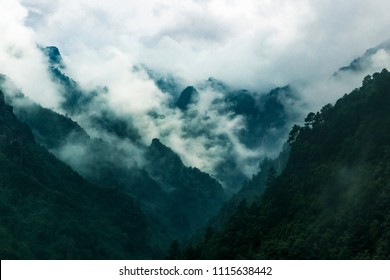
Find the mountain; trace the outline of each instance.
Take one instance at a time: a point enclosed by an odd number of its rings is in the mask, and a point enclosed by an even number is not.
[[[176,100],[180,95],[183,90],[183,82],[177,77],[171,74],[162,74],[156,71],[155,71],[143,64],[141,64],[133,67],[133,71],[136,72],[145,71],[149,78],[154,81],[155,85],[163,92],[170,95],[174,96]]]
[[[260,198],[270,183],[270,179],[282,173],[286,166],[289,156],[290,149],[288,145],[285,145],[282,151],[277,158],[273,159],[265,158],[260,164],[258,173],[252,176],[252,178],[244,183],[241,189],[230,198],[228,202],[223,205],[216,216],[209,221],[208,225],[214,229],[221,230],[223,227],[235,213],[241,204],[251,204],[260,199]]]
[[[290,155],[285,170],[278,176],[268,176],[268,186],[261,198],[251,204],[243,202],[221,231],[217,232],[208,231],[204,239],[184,250],[182,258],[220,259],[390,259],[390,170],[389,166],[390,136],[390,73],[386,70],[365,78],[362,86],[337,101],[335,105],[328,104],[317,113],[309,113],[303,126],[294,126],[290,133],[289,141],[291,148]]]
[[[45,149],[36,143],[33,135],[27,125],[20,122],[13,113],[13,108],[5,103],[3,92],[0,91],[0,199],[0,255],[1,259],[116,259],[155,258],[162,254],[154,244],[145,216],[131,197],[117,190],[108,190],[88,182],[81,177],[68,166],[61,162]]]
[[[250,148],[254,148],[261,147],[265,149],[272,147],[278,139],[282,138],[290,125],[290,122],[296,118],[298,114],[291,106],[298,100],[293,88],[289,86],[273,89],[266,94],[260,95],[245,90],[233,91],[224,99],[228,105],[228,109],[238,115],[244,117],[245,129],[241,130],[239,135],[241,142]]]
[[[292,124],[298,121],[301,114],[303,103],[297,90],[291,85],[284,86],[262,91],[247,90],[233,87],[211,76],[206,80],[198,82],[190,86],[184,86],[183,80],[171,74],[163,74],[150,70],[147,66],[137,67],[137,71],[145,70],[148,76],[158,88],[172,98],[172,107],[180,110],[183,123],[183,133],[180,135],[186,139],[203,141],[203,139],[207,139],[206,149],[210,148],[224,151],[223,157],[213,166],[213,170],[209,172],[224,185],[227,190],[233,193],[239,190],[243,183],[255,173],[260,162],[267,157],[275,157],[283,146],[283,139],[285,139]],[[240,154],[243,150],[246,155],[244,159]],[[258,153],[262,150],[264,154]],[[178,91],[181,86],[182,90]]]
[[[288,136],[290,128],[300,115],[302,101],[293,86],[289,85],[264,92],[234,88],[214,78],[186,87],[172,75],[164,76],[143,67],[132,71],[145,71],[161,91],[158,96],[164,100],[160,107],[142,111],[143,118],[122,112],[109,103],[110,88],[104,86],[90,90],[84,89],[70,75],[57,47],[40,48],[47,58],[49,74],[59,90],[62,100],[56,111],[42,107],[25,96],[4,76],[0,76],[0,165],[0,208],[4,214],[0,217],[0,255],[5,258],[51,259],[160,258],[167,254],[171,257],[224,259],[239,258],[311,259],[354,258],[389,258],[389,189],[388,148],[390,118],[388,114],[390,75],[386,70],[365,78],[362,87],[345,96],[334,105],[327,104],[320,112],[307,114],[304,126],[295,125]],[[365,53],[371,62],[376,55],[385,54],[388,45],[384,44]],[[364,69],[364,57],[343,72]],[[209,174],[191,166],[187,162],[203,162]],[[179,253],[178,246],[187,246],[190,242],[194,243]],[[156,130],[146,136],[142,129]],[[195,241],[199,234],[204,234],[203,240]],[[283,152],[274,157],[284,144]]]
[[[58,48],[54,46],[49,46],[47,47],[40,47],[40,49],[48,60],[49,65],[50,65],[53,67],[62,69],[66,67],[65,66],[62,57]]]
[[[157,139],[153,139],[145,158],[148,162],[146,165],[146,170],[156,182],[160,184],[169,195],[172,199],[170,210],[175,227],[181,228],[181,231],[187,235],[187,239],[193,233],[204,225],[206,216],[209,218],[215,215],[225,201],[225,194],[223,189],[219,182],[212,178],[207,174],[202,172],[198,169],[184,166],[180,158],[169,148],[165,146]]]
[[[175,147],[160,150],[155,147],[164,146],[160,140],[154,139],[150,147],[144,147],[140,140],[140,134],[131,123],[131,119],[116,115],[114,111],[107,107],[101,106],[102,98],[110,91],[104,88],[89,92],[82,89],[76,81],[66,75],[66,67],[62,61],[59,50],[54,47],[47,47],[43,52],[48,56],[49,68],[53,81],[60,86],[63,98],[62,109],[71,117],[66,121],[81,120],[79,128],[72,127],[72,131],[58,132],[52,137],[44,136],[46,140],[40,138],[47,133],[42,130],[42,122],[32,123],[34,119],[56,119],[56,114],[51,118],[42,112],[38,113],[24,107],[17,110],[18,117],[29,124],[39,142],[90,181],[105,187],[119,189],[130,194],[140,201],[143,209],[153,221],[159,221],[165,229],[166,235],[175,238],[184,238],[205,225],[211,218],[215,216],[226,199],[220,184],[208,175],[195,168],[186,167],[174,151]],[[177,108],[181,111],[184,122],[184,137],[195,139],[208,139],[212,145],[219,145],[227,151],[223,158],[214,169],[213,176],[223,184],[228,193],[238,191],[247,179],[248,174],[243,172],[245,165],[256,166],[264,156],[255,156],[244,163],[238,158],[234,148],[234,140],[223,131],[216,133],[215,127],[220,123],[213,124],[215,114],[222,119],[239,120],[242,126],[236,133],[237,140],[248,150],[278,150],[286,136],[291,122],[300,114],[293,109],[298,100],[295,90],[289,86],[274,89],[267,93],[263,94],[241,89],[234,89],[213,77],[196,86],[189,86],[179,92],[180,80],[170,75],[164,76],[143,66],[132,71],[146,71],[149,76],[162,91],[171,96],[173,105],[172,110]],[[105,140],[91,138],[85,131],[82,126],[112,135],[121,141],[128,140],[139,149],[143,151],[146,160],[141,166],[133,161],[129,167],[131,152],[118,148],[122,142],[109,143]],[[208,112],[200,112],[199,103],[209,91],[215,92]],[[52,121],[51,131],[63,130],[67,126],[57,121]],[[56,141],[62,140],[56,146],[48,145],[47,138]],[[227,207],[231,213],[241,199],[234,199],[233,207]],[[89,114],[89,108],[93,108],[93,114]],[[83,155],[75,158],[75,152]]]
[[[189,86],[183,90],[178,99],[176,102],[176,107],[182,110],[186,110],[190,104],[192,104],[198,102],[199,96],[199,94],[196,89],[192,86]]]
[[[181,131],[171,130],[167,133],[179,133],[173,136],[164,132],[157,137],[167,144],[167,139],[178,137],[182,138],[184,142],[201,143],[205,151],[210,150],[219,151],[218,158],[213,158],[214,163],[206,170],[216,179],[231,193],[238,191],[241,186],[257,169],[259,162],[267,156],[273,156],[278,153],[283,144],[281,140],[287,136],[290,125],[297,119],[300,114],[298,96],[293,88],[289,86],[274,89],[264,93],[232,88],[224,83],[214,78],[210,78],[193,86],[183,86],[183,80],[170,74],[164,75],[150,69],[144,65],[134,67],[133,72],[144,71],[155,84],[167,97],[167,104],[162,104],[163,110],[153,110],[146,113],[149,117],[151,122],[166,124],[174,118],[180,126]],[[43,49],[49,65],[48,69],[53,81],[60,88],[61,98],[61,110],[86,130],[91,130],[97,134],[130,142],[137,146],[144,146],[142,139],[143,131],[138,130],[136,122],[131,115],[122,115],[107,104],[107,98],[110,94],[110,89],[104,86],[93,90],[84,89],[73,79],[67,75],[67,68],[61,57],[60,51],[54,47],[48,47]],[[173,150],[177,153],[183,153],[182,149],[176,149],[175,145],[171,144]],[[266,155],[259,155],[258,150],[265,151]]]
[[[167,247],[173,239],[186,239],[196,230],[201,227],[213,216],[217,213],[220,207],[225,201],[225,196],[223,188],[215,179],[195,168],[185,166],[179,156],[155,138],[149,147],[140,146],[136,148],[116,142],[108,142],[104,140],[92,137],[76,122],[70,118],[43,107],[31,101],[16,89],[13,94],[6,95],[7,101],[14,106],[15,115],[30,127],[37,142],[47,149],[58,158],[69,165],[87,180],[105,188],[121,191],[134,198],[146,215],[147,221],[158,240],[159,249]],[[145,154],[142,167],[133,160],[133,152],[129,148]],[[1,84],[7,82],[4,76]],[[112,124],[106,126],[116,129]],[[114,135],[121,135],[117,130]]]
[[[356,58],[347,66],[341,67],[338,71],[334,73],[333,77],[338,77],[346,73],[359,73],[364,72],[371,71],[372,68],[380,67],[384,67],[387,65],[383,65],[384,61],[386,64],[386,60],[381,59],[381,65],[376,65],[375,56],[382,55],[390,56],[390,39],[385,41],[377,46],[369,49],[362,55]],[[389,63],[389,59],[387,59],[387,63]]]
[[[165,114],[170,114],[180,118],[183,123],[181,127],[182,131],[179,136],[185,141],[190,141],[196,143],[201,142],[205,149],[220,151],[220,157],[208,172],[215,178],[231,193],[238,191],[244,182],[256,171],[261,160],[268,156],[274,156],[279,152],[288,133],[289,127],[300,115],[300,101],[294,87],[288,86],[273,89],[267,93],[254,92],[242,89],[235,89],[214,78],[210,78],[204,82],[196,85],[186,87],[180,93],[179,88],[182,83],[180,79],[171,75],[162,75],[142,65],[132,71],[145,71],[158,87],[170,97],[171,106]],[[72,119],[77,121],[83,128],[91,128],[101,134],[128,140],[138,146],[142,145],[140,136],[143,132],[137,130],[131,116],[121,116],[116,113],[115,109],[107,107],[104,97],[109,93],[109,88],[103,88],[92,91],[85,91],[72,79],[65,74],[66,66],[59,68],[52,63],[49,68],[53,79],[61,88],[63,100],[62,108]],[[158,112],[148,112],[153,122],[162,122],[165,116]],[[50,47],[45,53],[60,54],[55,48]],[[182,111],[181,115],[175,114],[175,107]],[[264,151],[266,155],[261,155],[258,150]],[[173,144],[172,149],[177,153],[176,148]],[[210,103],[206,110],[204,104]],[[49,62],[53,60],[49,55]],[[241,153],[246,154],[244,159]]]

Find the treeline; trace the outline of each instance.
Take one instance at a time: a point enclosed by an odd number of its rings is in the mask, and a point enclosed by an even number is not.
[[[291,149],[290,156],[285,169],[280,176],[270,176],[267,181],[267,187],[261,198],[252,203],[242,202],[235,213],[220,231],[207,230],[204,239],[183,249],[171,247],[169,258],[197,259],[390,259],[390,74],[386,69],[381,72],[365,78],[362,86],[337,101],[335,105],[328,104],[322,108],[320,112],[308,114],[304,126],[294,126],[289,137]]]
[[[0,252],[0,259],[113,259],[158,258],[162,256],[162,252],[153,244],[150,229],[142,212],[131,197],[116,190],[103,189],[84,180],[68,166],[58,160],[44,148],[36,144],[32,133],[27,125],[19,122],[13,113],[13,108],[5,103],[3,94],[0,90]]]

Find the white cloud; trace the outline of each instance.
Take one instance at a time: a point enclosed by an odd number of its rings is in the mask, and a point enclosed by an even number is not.
[[[135,1],[107,0],[2,0],[0,4],[0,25],[2,37],[0,44],[0,72],[4,72],[29,96],[47,107],[57,107],[60,98],[46,71],[46,64],[35,44],[54,45],[60,48],[67,66],[66,73],[86,89],[107,86],[109,91],[91,106],[86,114],[78,116],[78,121],[97,136],[112,137],[93,130],[88,114],[107,108],[128,119],[140,131],[143,143],[148,145],[153,137],[158,137],[180,154],[186,164],[193,165],[210,172],[229,154],[234,156],[244,172],[249,175],[253,170],[253,157],[275,151],[249,150],[237,139],[237,132],[242,126],[241,120],[221,114],[212,106],[212,100],[221,94],[202,89],[200,101],[194,109],[201,113],[197,118],[185,118],[180,111],[169,108],[167,104],[172,102],[171,98],[159,91],[142,71],[132,71],[134,65],[143,63],[155,70],[173,74],[193,85],[211,76],[218,78],[235,87],[255,89],[260,93],[274,87],[304,81],[306,85],[299,88],[310,110],[318,109],[327,102],[332,102],[359,84],[362,77],[352,76],[342,81],[327,80],[334,71],[371,47],[390,37],[388,33],[390,2],[383,0],[364,1],[286,0],[173,0],[169,1],[153,0]],[[380,52],[372,58],[372,70],[388,64],[389,53]],[[187,130],[197,131],[204,127],[211,127],[212,135],[199,134],[188,139]],[[218,142],[219,135],[229,138],[229,144]],[[149,117],[151,112],[158,113],[158,118]],[[211,118],[202,118],[205,114]]]
[[[16,85],[38,102],[48,107],[57,107],[60,98],[55,94],[56,88],[49,78],[43,56],[37,47],[34,36],[34,31],[24,25],[24,21],[28,14],[27,10],[16,1],[8,0],[2,0],[0,4],[0,32],[1,36],[0,45],[0,73],[6,74]]]
[[[388,11],[390,7],[390,2],[383,0],[365,1],[359,0],[344,2],[337,1],[283,0],[253,0],[239,1],[235,0],[183,1],[176,0],[167,2],[159,0],[132,1],[76,0],[68,1],[50,0],[21,0],[30,10],[29,22],[36,32],[40,43],[58,45],[68,55],[79,50],[80,46],[99,49],[113,45],[126,54],[131,54],[137,62],[143,62],[155,69],[170,72],[178,73],[192,83],[209,76],[213,76],[245,87],[269,87],[273,85],[282,85],[294,80],[332,73],[336,67],[347,62],[367,48],[387,39],[386,33],[389,25]]]

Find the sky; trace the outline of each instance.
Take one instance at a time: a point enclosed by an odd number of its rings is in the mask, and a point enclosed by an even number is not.
[[[58,46],[67,66],[67,74],[76,80],[85,89],[107,86],[111,91],[106,100],[102,101],[122,115],[128,115],[142,132],[145,145],[154,137],[164,138],[164,143],[174,148],[187,164],[212,172],[213,168],[231,149],[246,170],[245,159],[263,151],[246,149],[237,139],[235,132],[242,124],[239,119],[232,119],[219,115],[212,116],[214,123],[202,124],[216,127],[218,132],[225,131],[234,147],[214,146],[209,150],[210,139],[183,139],[183,115],[177,111],[169,111],[166,105],[170,101],[154,84],[145,73],[131,71],[136,66],[142,64],[163,74],[172,74],[180,79],[184,85],[197,85],[211,76],[233,87],[250,89],[263,93],[275,87],[295,83],[301,85],[300,91],[311,109],[318,109],[323,105],[338,98],[361,83],[361,77],[349,77],[349,83],[330,83],[329,78],[340,67],[348,64],[367,49],[373,47],[390,38],[389,0],[362,1],[310,0],[178,0],[163,1],[159,0],[127,1],[123,0],[0,0],[0,72],[5,74],[27,95],[44,106],[58,110],[61,99],[57,85],[53,83],[47,72],[47,64],[37,46]],[[375,71],[390,61],[388,53],[380,53],[375,58]],[[147,114],[152,109],[165,115],[164,121],[151,120]],[[207,111],[212,98],[205,92],[199,110]],[[204,120],[193,119],[194,126]]]
[[[108,47],[113,47],[130,56],[134,62],[142,62],[157,70],[178,73],[192,83],[210,76],[246,87],[253,87],[288,84],[292,81],[329,73],[348,62],[357,55],[389,38],[388,29],[390,21],[388,14],[390,3],[385,0],[364,1],[360,0],[345,1],[307,0],[172,0],[168,1],[154,0],[133,1],[115,0],[72,0],[68,1],[52,0],[18,0],[29,13],[23,22],[34,32],[33,39],[43,45],[57,45],[65,55],[70,58],[84,49],[91,49],[101,51]]]
[[[11,64],[18,52],[27,54],[35,60],[34,66],[22,64],[23,59],[17,59],[20,68],[31,76],[41,73],[39,56],[35,47],[37,43],[42,46],[55,45],[59,48],[67,63],[81,83],[90,84],[99,74],[85,76],[86,68],[101,68],[108,64],[113,65],[120,71],[125,67],[142,64],[163,73],[173,73],[189,84],[195,84],[211,76],[234,86],[243,88],[264,89],[281,86],[297,81],[305,81],[331,75],[339,67],[345,65],[369,48],[377,45],[389,38],[390,19],[387,13],[390,9],[390,2],[385,0],[362,1],[288,0],[172,0],[168,1],[154,0],[133,1],[115,0],[72,0],[68,1],[52,0],[2,0],[0,6],[2,37],[2,56],[0,70],[5,69],[10,76],[19,69]],[[52,105],[59,101],[48,97],[44,88],[37,88],[42,94],[40,100]],[[54,86],[44,82],[45,87],[50,89]],[[83,63],[84,70],[77,69]],[[22,80],[19,75],[14,81]],[[42,80],[48,77],[38,77]],[[4,57],[11,55],[11,59]]]

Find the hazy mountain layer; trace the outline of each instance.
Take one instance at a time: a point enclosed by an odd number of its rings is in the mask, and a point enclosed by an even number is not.
[[[139,208],[129,196],[117,190],[110,190],[101,188],[86,181],[42,147],[36,144],[32,133],[26,125],[18,121],[13,113],[12,108],[5,103],[3,93],[0,91],[0,129],[1,133],[0,146],[0,206],[1,210],[0,223],[0,253],[1,259],[113,259],[158,258],[162,253],[154,242],[152,233],[146,218]]]
[[[286,168],[280,176],[268,176],[268,187],[260,200],[251,205],[242,203],[234,215],[221,232],[213,234],[209,232],[203,241],[193,247],[189,247],[183,254],[184,258],[239,259],[263,258],[268,259],[390,259],[390,237],[389,233],[390,217],[390,171],[389,167],[390,119],[390,73],[386,70],[364,78],[362,87],[338,100],[334,106],[329,104],[323,107],[320,112],[308,114],[303,127],[295,126],[290,133],[291,152]]]
[[[116,191],[137,204],[134,211],[139,211],[145,232],[145,242],[153,245],[155,249],[147,248],[144,254],[134,249],[132,256],[119,250],[122,257],[134,258],[160,256],[172,240],[176,239],[183,243],[187,242],[193,234],[198,234],[208,224],[217,229],[223,228],[227,221],[227,227],[235,228],[234,222],[237,215],[247,215],[248,221],[245,227],[250,231],[251,208],[259,211],[265,207],[274,207],[274,212],[279,210],[276,200],[284,200],[280,197],[270,199],[271,188],[289,169],[277,177],[283,170],[289,155],[287,148],[276,160],[270,160],[266,157],[275,155],[287,138],[287,132],[302,110],[302,96],[294,86],[281,87],[262,94],[252,91],[233,88],[216,79],[211,78],[194,86],[185,86],[173,76],[164,76],[144,67],[134,68],[133,72],[143,75],[143,70],[161,91],[159,106],[136,113],[113,106],[111,89],[103,86],[87,89],[68,76],[66,66],[57,47],[41,48],[46,56],[51,79],[59,89],[61,100],[57,113],[51,109],[44,108],[25,97],[21,91],[15,88],[5,76],[1,76],[1,86],[6,93],[6,101],[14,106],[16,116],[29,126],[36,141],[92,183],[105,188],[104,192]],[[369,71],[376,56],[386,50],[388,44],[384,43],[353,62],[349,68],[342,69],[338,72]],[[206,250],[198,252],[209,241],[212,231],[206,230],[206,240],[183,254],[187,258],[227,257],[216,249],[215,256]],[[304,128],[294,127],[289,140],[294,143],[297,132],[309,131],[332,107],[327,106],[318,114],[309,114]],[[222,209],[228,195],[238,191]],[[188,163],[203,166],[210,175]],[[229,254],[239,257],[241,252],[236,256],[234,244]],[[248,257],[262,257],[263,251],[256,253]],[[224,239],[225,247],[231,245]],[[101,256],[111,258],[110,253]],[[155,135],[162,139],[150,138]],[[253,207],[245,206],[254,202]],[[83,259],[84,254],[76,253]],[[368,77],[364,83],[371,82]],[[218,245],[219,239],[213,239]],[[288,257],[295,257],[292,252]]]
[[[372,72],[375,68],[380,67],[384,67],[390,64],[390,39],[375,47],[368,49],[364,54],[359,57],[355,58],[348,66],[341,67],[333,76],[337,77],[347,73],[366,73],[367,71]]]
[[[226,198],[222,187],[215,179],[195,168],[186,167],[175,153],[156,139],[152,141],[152,145],[146,147],[136,142],[138,154],[132,154],[133,148],[128,145],[121,145],[119,141],[110,142],[100,139],[90,137],[80,125],[69,118],[42,107],[26,98],[22,93],[16,90],[6,97],[15,108],[15,114],[32,129],[36,141],[45,147],[57,157],[68,164],[86,179],[105,188],[119,190],[135,198],[145,212],[154,230],[160,232],[155,234],[162,248],[167,247],[172,239],[186,240],[196,230],[202,227],[211,217],[215,215]],[[142,166],[139,162],[135,157],[142,157]],[[3,77],[3,87],[7,80]]]

